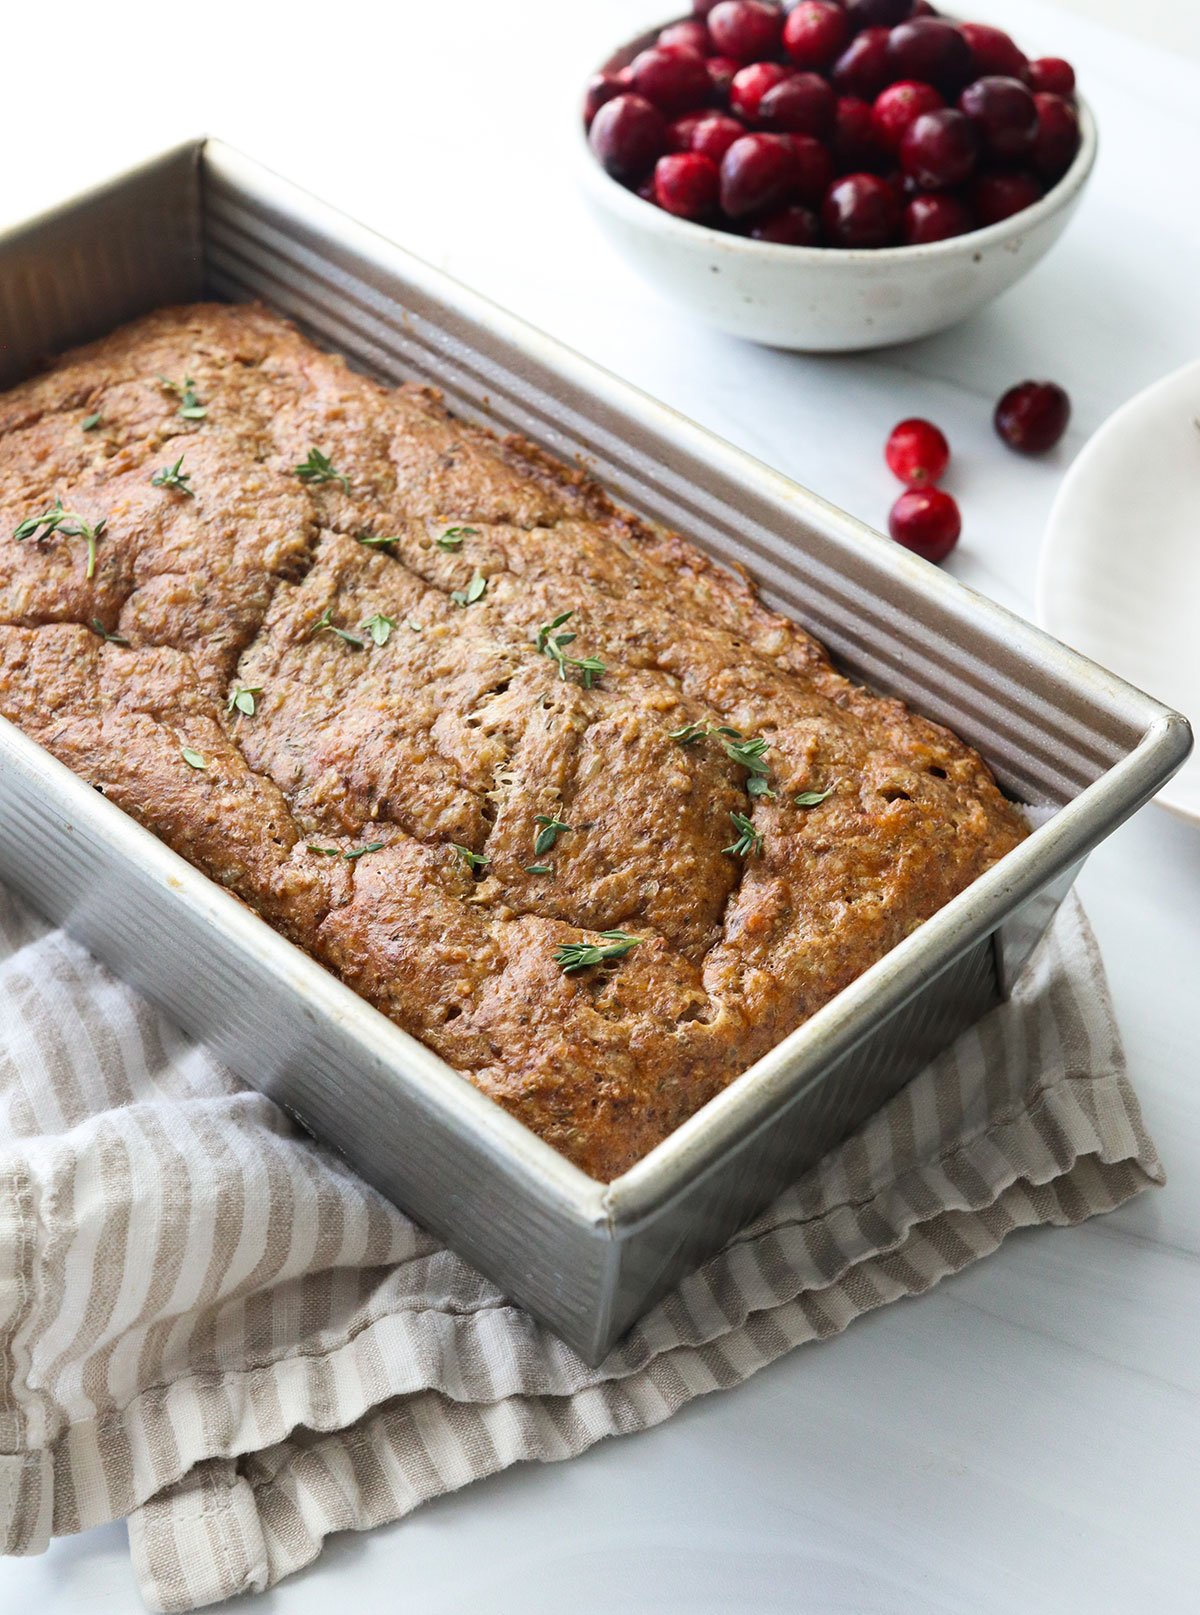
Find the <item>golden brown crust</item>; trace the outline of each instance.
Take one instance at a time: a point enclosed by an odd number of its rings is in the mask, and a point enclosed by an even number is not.
[[[457,422],[427,389],[381,389],[262,309],[201,305],[156,313],[65,359],[0,401],[0,710],[593,1175],[614,1177],[1012,847],[1026,832],[978,756],[943,729],[848,683],[803,629],[763,607],[746,580],[612,506],[600,490],[532,448]],[[16,543],[7,535],[56,499],[91,523],[107,518],[88,580],[82,538],[42,533]],[[615,929],[642,940],[617,963],[565,974],[555,951]],[[765,740],[768,795],[750,796],[748,770],[711,731],[686,744],[671,736],[691,724]],[[570,610],[568,657],[601,659],[606,671],[593,680],[537,651],[537,628]],[[316,446],[345,480],[306,485],[293,472]],[[192,382],[206,414],[187,420],[161,378]],[[182,457],[192,494],[153,485],[151,474]],[[733,855],[734,812],[750,817],[762,851]],[[376,613],[395,622],[383,646],[361,628]],[[542,854],[533,849],[548,819],[569,825]],[[254,715],[228,708],[230,696],[254,688]],[[475,574],[487,581],[481,599],[456,603]],[[323,620],[364,641],[362,649],[318,626]],[[829,791],[817,806],[796,806],[797,794]]]

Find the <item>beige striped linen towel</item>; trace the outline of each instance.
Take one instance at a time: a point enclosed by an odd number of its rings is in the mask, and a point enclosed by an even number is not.
[[[1163,1176],[1130,1086],[1094,939],[1074,898],[1067,903],[1005,1006],[1000,1007],[659,1307],[596,1369],[589,1368],[470,1268],[297,1132],[280,1110],[233,1078],[59,932],[0,891],[0,1539],[10,1553],[43,1551],[50,1537],[127,1515],[132,1558],[148,1605],[177,1612],[271,1585],[317,1557],[327,1534],[396,1520],[427,1499],[524,1459],[567,1459],[606,1436],[649,1428],[695,1396],[735,1384],[798,1344],[836,1334],[863,1312],[927,1288],[994,1249],[1015,1227],[1072,1223],[1115,1206]]]

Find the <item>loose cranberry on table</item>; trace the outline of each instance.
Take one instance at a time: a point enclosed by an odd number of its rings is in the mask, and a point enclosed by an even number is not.
[[[707,15],[708,30],[716,53],[745,63],[766,60],[777,53],[781,44],[783,16],[780,9],[766,0],[721,0]]]
[[[980,227],[992,225],[1026,210],[1040,199],[1043,193],[1041,184],[1030,171],[1017,169],[986,172],[977,175],[969,188],[970,200]]]
[[[901,141],[899,152],[902,169],[920,188],[931,190],[953,188],[963,183],[974,171],[978,159],[979,138],[970,120],[952,107],[923,114],[910,124]]]
[[[993,75],[977,79],[965,88],[959,100],[960,110],[972,120],[980,136],[985,156],[1004,162],[1019,160],[1027,156],[1033,145],[1039,124],[1038,110],[1031,92],[1019,80],[1005,76]]]
[[[632,86],[635,92],[649,101],[671,118],[705,105],[711,95],[711,84],[703,58],[690,51],[654,47],[641,52],[632,63]]]
[[[760,103],[768,92],[790,77],[791,69],[777,62],[758,62],[742,67],[733,77],[729,91],[729,108],[735,115],[748,121],[758,119]]]
[[[647,100],[635,94],[624,93],[600,107],[591,124],[588,138],[593,152],[612,178],[635,184],[666,150],[668,143],[667,123],[661,112]]]
[[[1076,86],[1076,77],[1071,64],[1060,58],[1047,57],[1034,60],[1028,64],[1029,81],[1034,91],[1070,96],[1074,93]]]
[[[691,125],[687,149],[707,157],[719,166],[730,146],[747,133],[744,126],[734,118],[717,113],[699,118]]]
[[[790,137],[764,133],[746,134],[731,145],[725,154],[720,167],[720,203],[723,210],[731,219],[741,219],[774,209],[793,199],[795,193],[796,161]]]
[[[894,540],[925,559],[936,563],[945,559],[953,549],[961,533],[961,517],[957,504],[950,495],[935,487],[909,489],[898,498],[889,516],[889,531]]]
[[[719,194],[719,168],[712,159],[694,152],[668,154],[657,161],[654,177],[654,198],[659,207],[676,216],[698,222],[711,218],[717,210]]]
[[[1038,115],[1038,126],[1031,153],[1031,165],[1044,180],[1055,183],[1065,175],[1079,150],[1080,138],[1079,120],[1074,106],[1062,96],[1045,92],[1035,94],[1034,99]]]
[[[821,235],[819,218],[812,210],[797,204],[793,204],[762,219],[750,229],[752,239],[782,245],[811,247],[820,245]]]
[[[787,16],[783,30],[783,47],[795,66],[808,70],[822,70],[828,68],[845,47],[850,37],[850,23],[844,8],[835,0],[801,0]]]
[[[940,17],[921,17],[903,23],[891,30],[887,52],[890,79],[914,79],[931,84],[948,94],[957,94],[970,76],[972,68],[970,48],[956,25]]]
[[[879,27],[889,28],[909,18],[913,9],[913,0],[845,0],[845,8],[852,26],[856,29]]]
[[[973,76],[978,77],[993,75],[1011,76],[1024,82],[1030,66],[1028,59],[1007,33],[1000,29],[986,24],[962,23],[958,29],[966,40],[971,53]]]
[[[950,449],[946,438],[937,426],[922,418],[910,418],[899,423],[889,436],[885,450],[886,461],[893,474],[909,487],[921,487],[939,482],[949,463]]]
[[[763,96],[758,106],[758,119],[764,126],[777,131],[809,135],[827,139],[834,133],[837,97],[831,86],[817,74],[809,72],[792,72]]]
[[[703,58],[710,54],[711,42],[708,30],[703,20],[695,17],[665,27],[659,34],[657,44],[662,48],[681,48],[689,50]]]
[[[939,92],[931,86],[914,80],[903,80],[885,88],[875,100],[872,117],[873,131],[880,144],[890,151],[896,151],[907,128],[921,114],[942,108],[945,104]]]
[[[1064,389],[1054,383],[1027,381],[1012,388],[1003,395],[996,408],[994,419],[995,429],[1004,442],[1017,452],[1033,455],[1047,452],[1059,442],[1067,429],[1071,412],[1070,399]]]
[[[899,234],[902,210],[900,197],[892,185],[879,176],[867,173],[846,175],[829,186],[822,209],[822,224],[830,246],[852,249],[879,248],[895,244]]]
[[[889,30],[885,28],[867,28],[857,35],[835,61],[831,70],[832,82],[839,93],[873,100],[896,75],[891,70],[888,55]]]
[[[966,234],[977,227],[978,222],[971,208],[957,196],[947,192],[917,194],[909,201],[905,209],[903,227],[905,245],[924,245]]]

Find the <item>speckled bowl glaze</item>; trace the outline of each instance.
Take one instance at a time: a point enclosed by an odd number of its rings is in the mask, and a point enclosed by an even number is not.
[[[1076,207],[1096,160],[1098,143],[1094,118],[1085,102],[1077,96],[1082,140],[1069,172],[1035,205],[997,224],[939,243],[868,250],[793,247],[761,242],[679,219],[647,202],[609,177],[592,154],[580,122],[576,137],[585,191],[598,218],[628,262],[667,296],[700,319],[738,337],[781,348],[805,351],[856,351],[896,344],[944,330],[979,310],[1025,275],[1059,239]],[[616,72],[657,37],[657,28],[624,45],[601,66]]]

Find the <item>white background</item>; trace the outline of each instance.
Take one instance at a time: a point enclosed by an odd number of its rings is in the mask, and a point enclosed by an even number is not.
[[[1101,162],[1077,220],[1049,259],[1000,303],[954,333],[884,355],[817,359],[757,351],[695,328],[624,270],[580,205],[573,177],[573,108],[584,73],[613,44],[662,14],[653,0],[406,0],[309,5],[208,0],[203,6],[23,4],[6,12],[0,226],[185,134],[218,132],[878,526],[895,491],[880,460],[885,433],[902,414],[932,414],[950,433],[967,530],[952,569],[986,593],[1030,611],[1040,534],[1065,464],[1102,420],[1134,391],[1200,353],[1199,237],[1196,170],[1200,149],[1200,19],[1191,0],[1075,0],[1072,13],[1028,0],[983,0],[974,13],[1010,28],[1032,52],[1071,56],[1100,121]],[[802,1611],[807,1615],[1192,1615],[1200,1606],[1195,1539],[1200,1489],[1200,1099],[1196,1083],[1200,950],[1200,834],[1149,809],[1095,855],[1080,884],[1108,961],[1138,1089],[1172,1177],[1169,1187],[1081,1230],[1017,1235],[993,1258],[921,1299],[867,1317],[834,1342],[802,1349],[743,1388],[695,1403],[657,1432],[606,1445],[570,1465],[515,1471],[428,1508],[399,1526],[332,1544],[321,1564],[260,1603],[264,1615],[488,1611],[490,1615],[662,1615],[666,1612]],[[121,1615],[138,1607],[119,1525],[58,1545],[41,1561],[0,1564],[0,1612]],[[1060,379],[1076,400],[1070,438],[1047,462],[1021,462],[997,445],[988,418],[1003,387],[1029,375]],[[1131,36],[1156,31],[1171,50],[1156,53]]]

